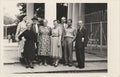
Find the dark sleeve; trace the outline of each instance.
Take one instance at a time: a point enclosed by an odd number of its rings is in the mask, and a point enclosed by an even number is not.
[[[78,35],[78,28],[76,31],[76,35],[74,41],[75,41]]]
[[[31,30],[33,31],[33,23],[31,26]]]
[[[52,34],[52,30],[49,26],[50,34],[49,32],[50,37]]]
[[[32,35],[34,43],[35,42],[37,42],[37,34],[35,34],[32,30]]]
[[[17,38],[20,40],[22,40],[22,38],[25,34],[26,31],[25,31]]]
[[[87,30],[85,28],[84,31],[84,35],[83,33],[85,41],[85,46],[87,46],[88,40]]]

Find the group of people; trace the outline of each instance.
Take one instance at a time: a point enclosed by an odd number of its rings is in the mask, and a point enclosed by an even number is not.
[[[38,64],[40,65],[42,64],[46,66],[48,65],[48,60],[51,60],[48,58],[52,58],[52,65],[56,67],[59,65],[61,59],[61,63],[66,66],[73,66],[73,42],[75,42],[75,47],[76,57],[78,64],[77,68],[84,68],[85,57],[84,52],[85,47],[87,44],[87,36],[86,29],[83,23],[83,21],[78,21],[77,28],[74,28],[72,24],[72,19],[65,20],[67,19],[64,17],[61,18],[61,22],[57,20],[53,20],[53,23],[54,27],[52,28],[48,26],[48,22],[46,19],[42,19],[42,20],[37,17],[33,17],[31,20],[33,21],[33,23],[27,22],[27,16],[25,16],[21,22],[18,25],[16,32],[16,40],[18,41],[19,45],[19,54],[20,56],[22,51],[25,54],[23,54],[25,58],[26,62],[26,68],[34,68],[33,62],[37,55],[38,60]]]

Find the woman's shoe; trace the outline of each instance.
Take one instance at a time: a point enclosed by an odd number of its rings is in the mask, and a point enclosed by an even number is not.
[[[29,65],[26,65],[26,68],[29,68]]]
[[[59,67],[57,66],[60,64],[56,63],[54,65],[55,67]]]
[[[76,68],[83,69],[84,67],[85,66],[80,67],[82,66],[76,66]]]
[[[71,63],[68,64],[70,68],[71,67],[74,65]]]
[[[32,67],[31,65],[30,68],[34,69],[33,65]]]
[[[30,69],[31,67],[33,70],[34,66],[33,68],[33,63],[31,61],[30,65]]]
[[[42,64],[42,62],[40,62],[39,65],[40,67]]]
[[[69,63],[64,63],[64,66],[67,66],[68,64]]]
[[[32,65],[31,63],[30,68],[34,69],[33,64]]]
[[[47,63],[45,61],[44,66],[47,66]]]
[[[52,66],[56,65],[54,64],[56,63],[52,63]]]

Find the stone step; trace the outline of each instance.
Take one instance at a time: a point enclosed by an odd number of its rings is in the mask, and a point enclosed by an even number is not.
[[[105,62],[85,62],[85,68],[82,69],[74,67],[78,64],[76,63],[73,64],[75,65],[71,67],[67,66],[63,66],[63,64],[59,64],[59,65],[60,66],[56,67],[49,65],[47,66],[35,64],[34,67],[34,69],[26,69],[25,66],[24,66],[20,64],[5,65],[4,64],[4,69],[2,70],[4,73],[15,74],[33,74],[48,73],[71,73],[69,74],[73,73],[77,73],[77,74],[81,72],[90,72],[90,73],[94,72],[92,73],[99,72],[107,73],[107,63]]]
[[[8,43],[10,44],[6,44],[2,45],[4,46],[3,50],[4,54],[4,60],[5,58],[4,63],[8,64],[7,63],[9,64],[14,63],[19,63],[19,60],[17,56],[18,56],[18,43]],[[86,60],[84,61],[89,62],[106,62],[107,61],[107,57],[106,56],[104,57],[95,56],[97,55],[90,53],[91,52],[94,50],[88,51],[90,50],[86,51],[86,52],[90,54],[84,55],[86,56]],[[74,56],[76,56],[74,50],[73,51],[73,61],[76,61],[76,57]],[[97,54],[101,53],[100,52],[96,50],[93,51],[98,53]],[[87,49],[86,48],[86,50],[87,50]],[[91,57],[92,56],[94,57]]]
[[[3,45],[3,47],[6,47],[4,48],[9,47],[18,47],[18,45]]]
[[[6,44],[3,44],[3,47],[14,47],[18,46],[18,43],[13,43],[9,44],[10,43]]]
[[[98,73],[102,72],[103,73],[107,72],[107,69],[93,69],[91,70],[68,70],[54,71],[48,71],[38,72],[40,71],[36,72],[16,72],[13,74],[35,74],[48,73],[46,74],[51,73],[59,73],[66,74],[67,72],[67,74],[71,73],[69,74],[74,73]]]
[[[18,50],[18,47],[13,48],[15,47],[11,48],[5,48],[2,50],[7,51],[11,51],[14,50],[12,51]]]
[[[10,43],[6,44],[3,44],[3,51],[8,51],[6,52],[11,51],[18,51],[18,43]]]
[[[10,60],[6,62],[4,60],[4,64],[19,64],[20,62],[18,57],[11,58],[14,59],[10,61]],[[86,58],[85,61],[86,62],[107,62],[107,59],[90,59]],[[77,62],[75,58],[73,59],[73,63],[76,63]],[[37,62],[38,61],[34,61],[35,65]]]
[[[13,64],[20,63],[18,56],[17,58],[18,52],[14,52],[12,55],[4,54],[5,58],[4,56],[4,64]],[[85,62],[107,62],[107,58],[101,58],[94,55],[85,53]],[[73,62],[76,62],[75,52],[73,52]],[[12,52],[8,52],[6,53],[10,53]],[[92,56],[92,57],[91,58],[91,56]]]
[[[10,51],[11,52],[18,51],[19,48],[17,47],[7,47],[2,50],[5,52],[7,51],[8,53]]]

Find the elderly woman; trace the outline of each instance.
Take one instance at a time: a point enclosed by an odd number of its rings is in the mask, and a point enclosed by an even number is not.
[[[22,37],[24,37],[25,43],[24,48],[23,55],[25,59],[27,64],[26,63],[26,68],[31,67],[29,68],[34,68],[33,65],[33,63],[32,63],[35,57],[35,47],[36,43],[35,45],[36,39],[35,34],[31,29],[31,24],[29,23],[27,23],[27,30],[22,33],[19,37],[19,40],[22,40]]]
[[[51,33],[51,28],[47,26],[49,25],[47,25],[48,21],[47,20],[43,20],[43,25],[40,26],[38,30],[39,30],[38,43],[38,55],[42,57],[42,64],[46,66],[48,64],[47,60],[48,62],[48,58],[51,54],[51,41],[50,37]]]
[[[60,58],[62,58],[62,53],[61,42],[62,30],[59,25],[57,20],[55,20],[53,21],[54,25],[54,28],[52,30],[52,35],[51,42],[51,46],[52,56],[54,60],[53,63],[54,66],[57,67],[59,62]]]

